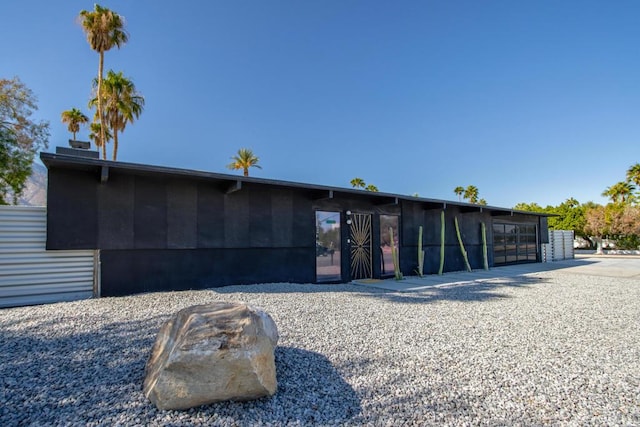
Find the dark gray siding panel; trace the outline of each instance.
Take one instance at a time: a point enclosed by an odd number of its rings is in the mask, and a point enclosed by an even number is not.
[[[249,226],[249,242],[243,246],[256,247],[272,247],[272,236],[272,196],[270,187],[261,189],[251,189],[248,195],[250,199],[249,202],[250,209],[249,213],[250,217]]]
[[[206,182],[200,182],[197,187],[197,246],[200,248],[220,248],[224,247],[225,239],[225,196],[218,188]]]
[[[152,248],[159,249],[167,248],[167,210],[166,187],[164,180],[137,176],[135,180],[134,217],[134,244],[135,248],[146,249]]]
[[[274,247],[288,247],[292,245],[293,239],[293,221],[294,213],[293,202],[294,198],[291,191],[274,189],[272,190],[271,207],[271,226],[273,239],[272,243]]]
[[[130,175],[124,175],[111,172],[108,183],[96,184],[96,188],[98,197],[98,207],[97,212],[99,220],[98,237],[98,247],[108,249],[128,249],[133,247],[134,243],[134,201],[135,193],[134,178]]]
[[[101,252],[102,270],[102,296],[119,296],[143,292],[173,290],[202,289],[238,284],[281,282],[309,283],[315,280],[314,265],[307,260],[314,258],[314,253],[307,249],[253,249],[209,249],[187,250],[107,250]]]
[[[417,240],[420,226],[423,226],[423,236],[424,234],[424,210],[419,203],[402,202],[402,222],[401,226],[402,234],[401,239],[404,246],[417,246]]]
[[[98,219],[96,207],[97,195],[96,188],[99,178],[96,174],[90,171],[75,170],[71,171],[53,168],[49,170],[48,181],[47,240],[47,249],[93,249],[97,247]]]
[[[249,191],[244,189],[225,196],[224,209],[225,224],[224,231],[224,247],[231,248],[237,248],[247,246],[250,239],[250,234],[251,208]]]
[[[312,205],[311,200],[303,195],[297,194],[293,202],[293,236],[291,246],[294,247],[302,247],[313,248],[315,260],[315,215],[312,209]]]
[[[539,231],[538,231],[540,239],[540,243],[543,244],[549,243],[548,221],[548,217],[539,217]]]
[[[168,248],[180,249],[193,248],[197,248],[197,234],[198,200],[197,187],[191,182],[183,180],[170,181],[167,185],[167,244]]]

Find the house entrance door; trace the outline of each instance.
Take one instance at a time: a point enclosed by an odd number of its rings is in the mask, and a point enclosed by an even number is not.
[[[351,217],[350,232],[350,256],[351,280],[368,278],[372,278],[372,241],[371,236],[372,232],[371,223],[371,214],[352,213]]]

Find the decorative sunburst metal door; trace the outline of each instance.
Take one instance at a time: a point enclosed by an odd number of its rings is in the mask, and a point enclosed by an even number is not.
[[[372,278],[371,219],[371,215],[355,213],[351,215],[350,236],[350,250],[351,272],[351,279]]]

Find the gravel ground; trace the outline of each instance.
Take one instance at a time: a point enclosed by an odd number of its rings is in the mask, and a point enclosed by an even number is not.
[[[518,279],[436,289],[419,293],[392,293],[348,285],[309,285],[275,284],[223,288],[212,290],[160,293],[0,310],[0,425],[227,425],[231,426],[274,425],[640,425],[640,281],[568,274],[556,271],[532,274]],[[142,394],[144,367],[158,329],[171,313],[187,306],[221,300],[240,301],[264,307],[276,321],[281,337],[275,356],[279,387],[276,396],[251,402],[227,402],[181,411],[158,411]]]

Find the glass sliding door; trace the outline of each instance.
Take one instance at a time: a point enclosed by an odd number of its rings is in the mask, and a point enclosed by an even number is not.
[[[393,229],[393,236],[396,249],[399,250],[399,216],[393,215],[380,215],[380,243],[381,265],[381,274],[384,276],[394,274],[394,269],[392,253],[391,239],[389,229]]]
[[[340,212],[322,211],[316,211],[316,279],[318,282],[325,281],[334,281],[341,280],[341,245]]]
[[[537,226],[534,224],[523,224],[493,223],[493,230],[494,254],[494,265],[522,263],[529,262],[536,262],[538,258],[537,231]]]

